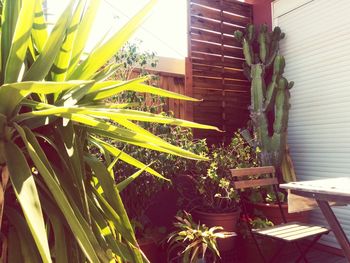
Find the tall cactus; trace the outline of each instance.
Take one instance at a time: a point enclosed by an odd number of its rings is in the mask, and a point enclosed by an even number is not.
[[[257,143],[261,151],[260,159],[261,158],[262,165],[272,165],[276,167],[277,171],[281,171],[281,166],[286,150],[288,118],[289,110],[290,106],[289,102],[290,94],[289,89],[293,87],[293,82],[289,82],[283,76],[285,65],[285,60],[283,56],[279,54],[279,42],[285,35],[281,31],[279,27],[274,28],[273,32],[268,32],[268,26],[262,25],[256,34],[254,25],[249,24],[244,33],[238,30],[234,32],[235,38],[242,43],[245,60],[243,64],[244,73],[251,82],[251,96],[250,115],[257,138]],[[284,178],[284,181],[290,181],[290,178]]]

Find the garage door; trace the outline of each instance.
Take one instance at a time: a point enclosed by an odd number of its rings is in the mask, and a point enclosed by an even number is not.
[[[316,179],[335,177],[350,177],[350,0],[331,1],[327,0],[298,0],[294,1],[286,0],[278,0],[273,3],[273,10],[274,24],[279,25],[286,34],[286,39],[281,42],[281,52],[286,56],[286,75],[289,80],[295,81],[295,86],[291,92],[291,109],[289,125],[289,143],[297,174],[299,180]],[[344,229],[350,238],[350,207],[334,209]],[[321,212],[317,211],[312,214],[313,222],[325,224]],[[333,236],[329,235],[321,241],[327,245],[338,246]]]

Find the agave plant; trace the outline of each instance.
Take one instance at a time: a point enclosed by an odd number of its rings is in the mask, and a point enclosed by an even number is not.
[[[147,262],[138,245],[119,193],[143,171],[162,177],[159,173],[113,146],[109,141],[117,141],[189,158],[197,159],[201,157],[167,143],[139,126],[133,121],[154,122],[190,127],[214,129],[213,127],[134,110],[124,104],[106,104],[105,99],[125,91],[145,92],[166,97],[188,100],[194,99],[144,84],[148,77],[144,77],[125,81],[107,81],[108,77],[117,69],[117,64],[105,65],[137,28],[156,2],[152,0],[115,35],[99,44],[85,57],[83,53],[100,0],[71,0],[49,34],[42,9],[42,0],[1,0],[0,125],[0,169],[1,175],[0,190],[2,262]],[[140,170],[117,185],[113,177],[113,167],[117,161],[129,162]],[[101,159],[91,153],[91,149],[98,149],[101,153]]]
[[[170,262],[195,263],[203,263],[208,262],[207,260],[210,253],[211,256],[210,262],[217,262],[217,259],[221,257],[217,247],[217,238],[227,238],[237,235],[233,232],[224,232],[222,227],[218,226],[212,227],[210,228],[203,224],[197,224],[192,220],[192,215],[185,211],[184,211],[182,216],[180,215],[175,217],[177,221],[173,224],[177,229],[169,235],[168,242],[169,243],[168,260]],[[179,247],[183,249],[174,257],[171,253],[178,251]]]

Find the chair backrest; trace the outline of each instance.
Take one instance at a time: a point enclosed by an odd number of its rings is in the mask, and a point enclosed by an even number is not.
[[[275,168],[272,166],[265,166],[263,167],[242,168],[232,169],[230,171],[232,175],[235,179],[233,183],[235,189],[241,189],[257,187],[263,186],[276,185],[278,184],[278,180],[275,176]],[[255,179],[249,178],[249,176],[253,176],[266,175],[270,175],[270,177],[264,178],[259,178]]]
[[[271,186],[275,194],[277,203],[284,223],[286,223],[286,218],[283,211],[280,198],[279,197],[277,187],[279,183],[277,178],[275,176],[275,168],[272,166],[262,166],[264,167],[241,168],[231,169],[230,172],[234,178],[233,185],[236,190],[237,190],[240,197],[240,202],[243,207],[243,212],[247,218],[248,217],[246,206],[244,199],[241,194],[243,189],[258,187],[265,186]],[[261,175],[270,175],[265,178],[259,178],[260,174]],[[257,176],[258,178],[250,178],[253,176]]]

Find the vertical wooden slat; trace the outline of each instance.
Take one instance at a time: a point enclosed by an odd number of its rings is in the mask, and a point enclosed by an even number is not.
[[[226,131],[226,134],[209,131],[194,131],[197,137],[206,137],[209,144],[220,142],[224,140],[228,141],[236,129],[245,126],[249,116],[248,108],[250,95],[249,83],[243,75],[242,71],[243,53],[240,44],[234,40],[233,33],[235,29],[243,29],[246,24],[252,21],[252,6],[248,4],[232,0],[188,0],[188,57],[186,61],[186,94],[204,100],[203,103],[194,103],[192,107],[186,104],[186,119],[191,119],[190,116],[193,116],[192,120],[198,122],[216,125],[221,129]],[[237,101],[240,103],[233,103]]]
[[[186,62],[185,66],[186,70],[185,79],[185,95],[192,97],[193,97],[193,92],[192,73],[192,65],[191,60],[190,58],[186,58]],[[186,103],[185,104],[185,119],[191,121],[193,121],[193,110],[194,108],[193,103],[189,102],[188,102]]]

